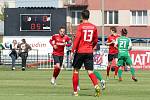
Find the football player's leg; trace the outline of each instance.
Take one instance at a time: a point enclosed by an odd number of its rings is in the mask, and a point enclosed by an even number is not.
[[[126,62],[128,66],[129,64],[130,68],[130,71],[132,76],[132,80],[137,81],[136,77],[135,76],[135,70],[132,66],[132,61],[130,57],[128,57]]]
[[[107,71],[107,77],[109,77],[109,74],[111,66],[111,62],[108,62]]]
[[[77,93],[78,89],[77,88],[79,84],[79,70],[81,67],[83,62],[82,57],[81,55],[76,54],[76,56],[74,58],[73,63],[73,67],[74,67],[72,79],[74,92],[74,96],[78,96],[78,91]]]
[[[60,64],[58,63],[57,62],[55,66],[54,64],[53,76],[51,80],[51,84],[54,85],[56,85],[56,79],[58,76],[60,72],[60,66],[59,68]]]
[[[118,56],[116,57],[115,58],[115,64],[116,62],[115,66],[116,64],[115,69],[114,77],[115,79],[115,75],[116,77],[118,72],[119,67],[117,65],[118,60]],[[118,55],[118,54],[117,53],[117,55]]]
[[[97,72],[99,71],[94,70],[94,73],[100,82],[101,84],[102,90],[106,89],[105,88],[105,80],[103,80],[101,73]]]
[[[118,58],[118,64],[117,62],[118,68],[119,66],[118,73],[119,81],[122,81],[122,71],[124,60],[120,58],[119,60]]]
[[[98,84],[98,80],[96,76],[93,72],[93,54],[90,54],[86,55],[86,56],[84,60],[85,69],[87,70],[89,77],[91,80],[95,88],[95,96],[100,96],[101,92],[100,94],[100,86]]]
[[[58,76],[60,72],[61,68],[60,67],[60,63],[56,63],[55,67],[54,65],[53,77],[56,79]]]
[[[73,74],[72,81],[73,79],[73,84],[74,92],[77,92],[78,80],[79,80],[78,77],[78,70],[76,69],[74,69]]]
[[[133,67],[132,66],[132,61],[130,57],[128,57],[126,61],[126,63],[129,67],[130,65],[130,71],[132,76],[135,76],[135,71]]]
[[[53,77],[55,77],[55,79],[56,79],[60,72],[63,61],[63,56],[57,56],[55,60],[56,63],[54,69]]]
[[[78,69],[74,69],[73,72],[72,82],[73,82],[74,95],[77,96],[77,93],[78,89],[77,89],[79,78],[78,79],[79,75],[78,77],[79,73]]]
[[[51,84],[56,85],[56,79],[58,76],[60,72],[62,63],[62,59],[61,61],[59,56],[53,56],[54,58],[54,65],[53,76],[51,80]]]
[[[114,57],[110,54],[108,54],[108,60],[107,73],[107,79],[109,76],[109,74],[112,62],[113,58]]]
[[[100,82],[103,78],[102,77],[102,76],[98,71],[95,70],[93,71],[96,76]]]
[[[92,70],[88,70],[88,74],[95,88],[95,96],[100,96],[101,95],[100,90],[100,85],[99,87],[98,82],[96,76],[93,72]]]
[[[75,66],[77,62],[75,62],[79,59],[77,58],[78,54],[76,53],[75,53],[73,58],[75,58],[71,60],[73,60],[72,65],[73,69],[74,67]],[[77,89],[79,92],[80,88],[79,77],[78,78],[78,84]]]

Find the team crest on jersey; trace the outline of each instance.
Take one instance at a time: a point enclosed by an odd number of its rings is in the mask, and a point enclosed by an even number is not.
[[[59,41],[58,37],[56,40]]]
[[[65,40],[64,38],[62,42],[65,42]]]

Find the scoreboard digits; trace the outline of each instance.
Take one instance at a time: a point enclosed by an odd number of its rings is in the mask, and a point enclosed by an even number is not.
[[[20,14],[20,31],[51,31],[51,14]]]

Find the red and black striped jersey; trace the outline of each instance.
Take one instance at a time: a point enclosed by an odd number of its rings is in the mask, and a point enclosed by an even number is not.
[[[93,53],[93,49],[96,45],[98,40],[98,35],[96,26],[88,22],[89,23],[81,23],[78,27],[76,33],[76,34],[73,45],[72,50],[72,52],[83,53]]]

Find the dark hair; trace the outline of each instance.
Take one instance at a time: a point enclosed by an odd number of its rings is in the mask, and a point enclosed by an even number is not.
[[[80,22],[81,23],[84,21],[81,19]]]
[[[126,28],[123,28],[121,31],[121,33],[124,37],[125,34],[126,36],[128,32]]]
[[[110,27],[110,30],[116,33],[117,31],[116,27]]]
[[[21,40],[23,41],[21,42],[26,43],[26,40],[24,39]]]
[[[58,30],[62,29],[66,29],[66,27],[64,26],[62,26],[58,28],[60,29]]]
[[[81,14],[82,18],[85,19],[89,19],[90,14],[89,10],[83,10]]]

